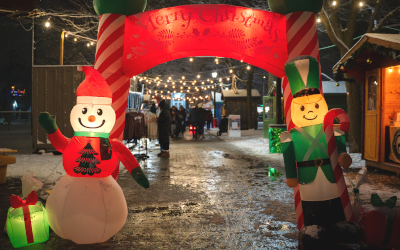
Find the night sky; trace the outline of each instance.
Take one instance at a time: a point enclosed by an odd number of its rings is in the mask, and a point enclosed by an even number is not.
[[[14,20],[4,17],[0,17],[0,31],[2,35],[0,40],[0,108],[4,111],[4,104],[2,104],[1,99],[5,97],[4,89],[7,84],[16,86],[21,89],[26,89],[30,92],[31,81],[32,49],[32,31],[25,31],[18,20]],[[63,22],[58,23],[58,27],[53,27],[46,29],[43,24],[46,19],[42,17],[35,20],[35,41],[37,41],[35,55],[35,65],[54,65],[58,64],[59,52],[60,30],[63,29]],[[85,47],[86,41],[79,44],[73,44],[72,41],[66,41],[65,50],[67,64],[72,64],[76,65],[81,64],[93,64],[95,51],[94,47],[89,49]],[[341,58],[337,48],[331,48],[320,51],[321,55],[322,72],[333,78],[332,66]],[[325,33],[320,33],[319,36],[320,47],[325,47],[333,44]],[[147,9],[159,8],[158,2],[149,0]],[[26,18],[23,22],[25,28],[30,30],[32,22],[30,18]],[[38,1],[38,7],[43,9],[43,5],[49,3],[54,4],[57,2]],[[25,108],[27,109],[30,104],[30,98],[19,98],[26,103]],[[82,34],[95,39],[96,39],[94,30],[92,33]],[[176,5],[181,5],[181,1],[173,1],[169,4]],[[182,0],[182,4],[189,4]],[[365,29],[360,29],[359,32],[365,31]],[[89,14],[94,11],[89,9]],[[78,55],[83,55],[79,59]],[[57,20],[52,19],[53,22]],[[83,62],[81,58],[84,58]]]

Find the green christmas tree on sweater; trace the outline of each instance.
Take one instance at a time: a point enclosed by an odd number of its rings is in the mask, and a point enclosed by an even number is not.
[[[78,166],[74,168],[74,172],[78,174],[79,173],[83,175],[87,174],[91,176],[95,174],[97,174],[101,172],[101,171],[102,170],[95,165],[100,163],[100,161],[93,156],[98,155],[98,154],[92,147],[89,140],[87,144],[83,149],[78,152],[82,156],[75,160],[80,163],[79,164]]]

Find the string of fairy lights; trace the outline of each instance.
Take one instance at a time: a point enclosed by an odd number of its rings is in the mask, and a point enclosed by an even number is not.
[[[208,93],[203,97],[202,91],[211,91],[216,90],[217,87],[228,87],[232,85],[233,78],[237,77],[234,73],[234,69],[241,68],[246,65],[242,65],[238,66],[231,66],[228,71],[230,75],[228,76],[218,77],[218,72],[214,70],[212,71],[208,71],[198,72],[194,79],[187,79],[186,75],[178,78],[170,76],[162,78],[158,77],[140,76],[133,77],[141,83],[146,85],[146,93],[150,95],[154,98],[158,97],[180,101],[184,100],[184,98],[175,98],[171,97],[174,93],[191,94],[193,97],[186,96],[185,100],[191,101],[194,100],[201,100],[209,98]],[[205,74],[208,74],[211,73],[212,78],[209,77],[204,79]],[[215,57],[215,63],[219,65],[219,59]],[[194,62],[194,57],[189,58],[189,62]],[[247,64],[246,69],[250,71],[251,66]]]

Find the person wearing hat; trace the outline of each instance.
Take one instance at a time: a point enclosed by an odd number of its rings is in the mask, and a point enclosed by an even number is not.
[[[293,98],[291,105],[291,118],[295,128],[281,134],[281,139],[288,187],[296,187],[299,183],[300,196],[304,219],[304,226],[301,232],[300,238],[305,246],[311,244],[324,242],[328,239],[335,241],[356,242],[362,239],[362,232],[358,224],[346,222],[339,191],[330,159],[323,124],[328,108],[326,102],[319,89],[319,62],[311,56],[301,56],[289,60],[285,65],[285,72],[288,79]],[[348,169],[352,162],[351,158],[346,152],[344,132],[335,127],[335,137],[339,156],[339,165]]]
[[[160,110],[159,115],[157,119],[158,127],[159,141],[161,152],[156,156],[162,157],[169,158],[170,154],[169,153],[169,138],[171,130],[171,117],[166,103],[164,99],[159,102],[158,107]]]
[[[198,107],[196,116],[197,130],[197,138],[201,137],[201,139],[203,139],[205,138],[204,134],[205,116],[205,110],[202,108],[203,104],[204,103],[198,103]]]
[[[155,107],[155,103],[153,100],[152,105],[150,108],[150,112],[156,114],[157,110],[156,105]]]

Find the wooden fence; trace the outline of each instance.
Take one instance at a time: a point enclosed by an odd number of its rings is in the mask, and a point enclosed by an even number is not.
[[[83,72],[77,70],[77,66],[70,65],[72,66],[33,66],[32,95],[32,130],[33,146],[35,150],[42,149],[48,149],[53,148],[44,129],[39,125],[37,118],[41,112],[48,112],[52,115],[56,115],[56,122],[60,130],[66,137],[71,138],[73,135],[73,130],[70,121],[70,113],[74,105],[76,105],[76,90],[80,83],[84,80],[85,76]]]

